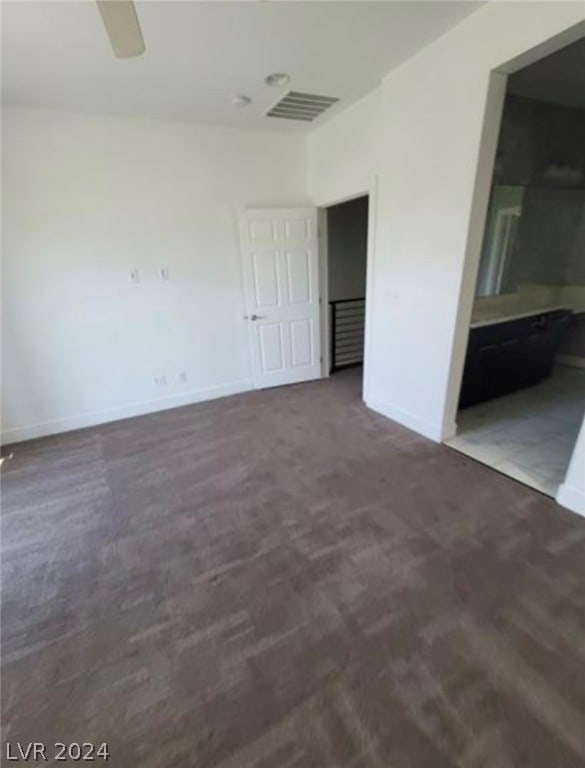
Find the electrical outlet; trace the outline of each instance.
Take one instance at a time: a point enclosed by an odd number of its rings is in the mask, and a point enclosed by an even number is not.
[[[138,269],[131,269],[129,273],[129,276],[130,282],[135,283],[135,284],[140,282],[140,274]]]
[[[154,377],[154,384],[157,386],[166,386],[168,382],[167,383],[167,379],[166,375],[160,375]]]
[[[170,276],[168,268],[164,267],[162,268],[161,268],[159,272],[161,280],[166,281],[170,280]]]

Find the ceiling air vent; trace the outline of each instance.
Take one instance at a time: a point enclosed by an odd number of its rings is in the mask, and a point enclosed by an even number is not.
[[[306,121],[312,121],[339,100],[338,98],[323,96],[292,91],[290,91],[271,108],[265,116],[286,119]]]

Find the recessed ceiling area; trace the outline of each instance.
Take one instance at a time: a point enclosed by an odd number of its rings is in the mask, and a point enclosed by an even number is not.
[[[170,119],[271,130],[302,131],[326,121],[374,88],[385,74],[479,8],[484,3],[432,0],[428,2],[216,2],[137,1],[136,7],[146,49],[140,57],[115,59],[95,2],[25,2],[9,0],[2,3],[2,94],[4,103],[102,114]],[[314,122],[270,119],[265,115],[289,90],[326,95],[340,99]],[[267,86],[264,79],[273,72],[290,73],[290,82],[281,87]],[[252,102],[243,109],[234,108],[232,100],[235,94],[246,94]]]
[[[520,70],[509,77],[508,84],[508,92],[516,95],[566,106],[585,108],[585,37],[574,43]]]

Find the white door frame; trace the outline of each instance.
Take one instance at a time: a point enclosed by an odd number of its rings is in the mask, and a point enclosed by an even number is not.
[[[366,271],[365,314],[364,357],[362,399],[367,400],[369,373],[372,345],[372,303],[371,299],[374,279],[375,243],[375,216],[377,208],[377,176],[358,180],[341,188],[319,196],[315,200],[318,212],[319,242],[319,274],[321,303],[320,312],[322,365],[321,376],[326,379],[329,375],[330,340],[328,277],[328,253],[326,208],[368,195],[368,221]]]

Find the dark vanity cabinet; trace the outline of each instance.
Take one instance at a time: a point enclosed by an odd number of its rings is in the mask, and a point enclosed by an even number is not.
[[[464,408],[514,391],[536,383],[548,376],[552,370],[558,347],[567,328],[572,314],[571,310],[560,309],[545,312],[518,319],[499,321],[471,328],[468,343],[459,407]]]

